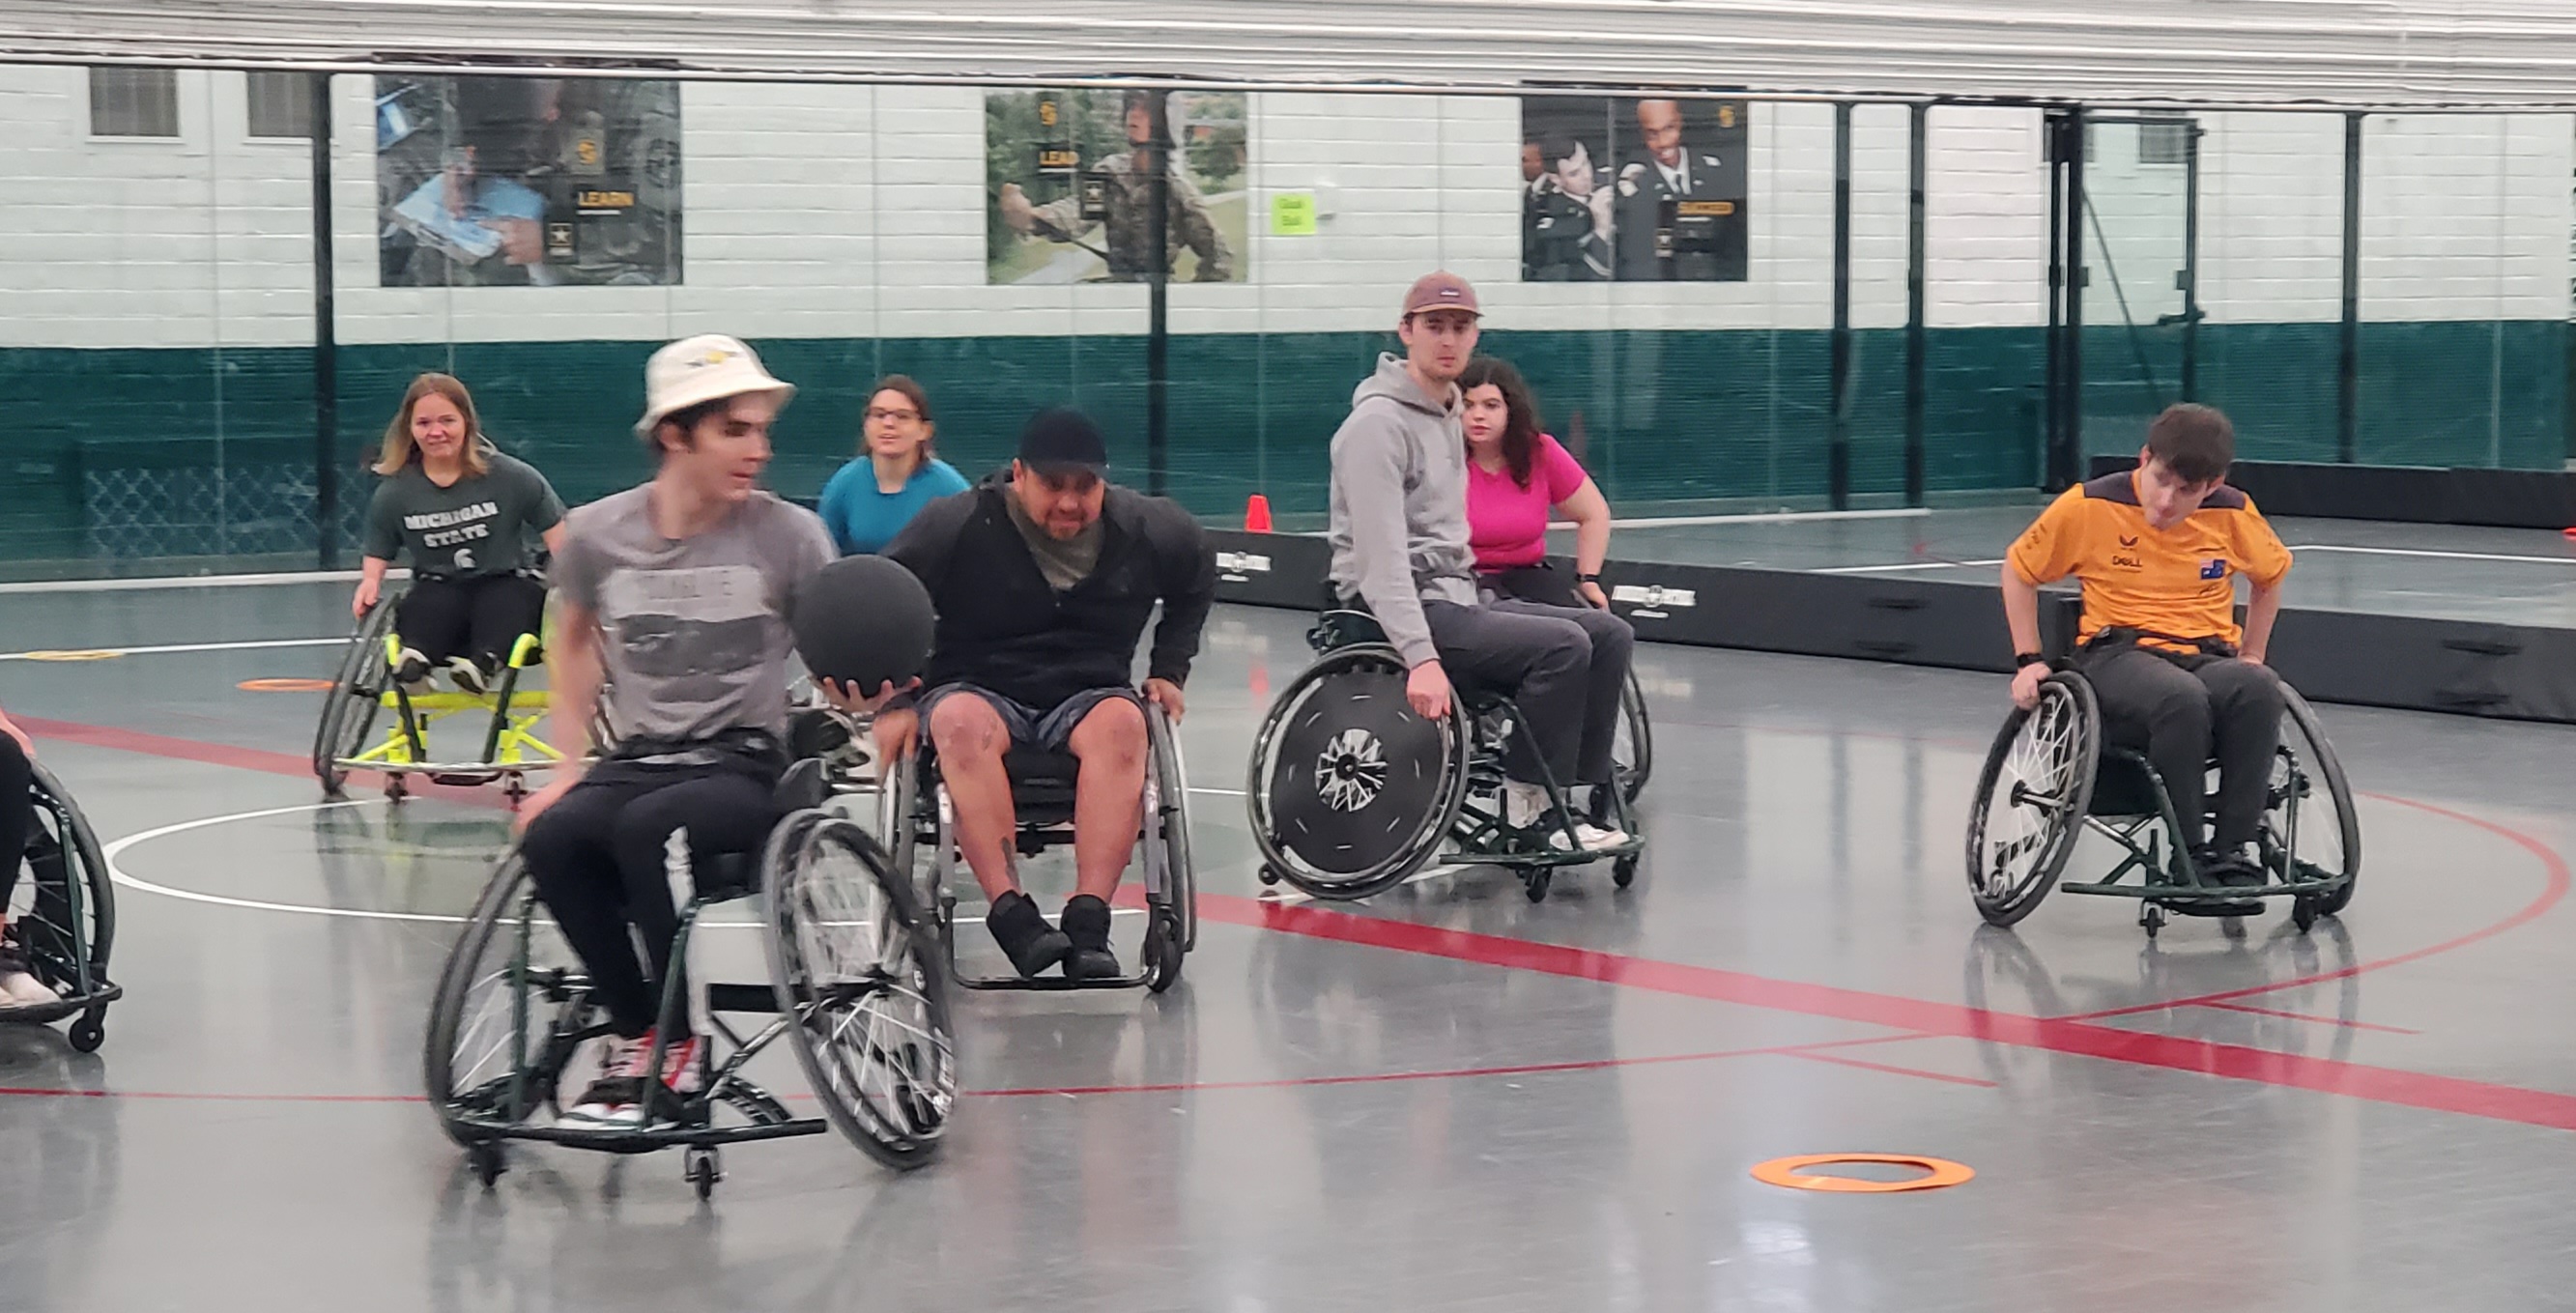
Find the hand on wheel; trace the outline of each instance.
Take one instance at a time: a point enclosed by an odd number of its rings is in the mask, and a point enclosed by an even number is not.
[[[2014,676],[2011,687],[2012,700],[2018,708],[2027,711],[2035,708],[2038,702],[2040,685],[2051,672],[2045,664],[2032,664],[2020,668]]]
[[[882,770],[890,767],[890,763],[907,756],[914,750],[919,728],[918,714],[909,708],[880,712],[873,721],[873,733],[876,749],[876,756]]]
[[[354,594],[352,604],[353,618],[362,620],[377,603],[380,595],[380,585],[376,580],[361,580]]]
[[[1149,701],[1163,709],[1170,721],[1176,725],[1182,720],[1185,712],[1185,701],[1181,688],[1170,681],[1158,678],[1149,678],[1144,685],[1144,694]]]
[[[1449,713],[1452,696],[1451,686],[1440,663],[1435,659],[1413,667],[1408,676],[1406,690],[1408,703],[1417,714],[1428,720],[1439,720]]]

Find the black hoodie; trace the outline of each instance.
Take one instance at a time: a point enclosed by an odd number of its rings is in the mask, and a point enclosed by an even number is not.
[[[1106,490],[1101,520],[1104,533],[1097,565],[1088,577],[1060,594],[1047,583],[1008,511],[1008,482],[997,476],[974,488],[933,501],[921,509],[883,552],[922,578],[938,615],[926,689],[965,681],[1044,712],[1086,689],[1132,686],[1135,651],[1157,600],[1164,604],[1149,661],[1149,676],[1184,685],[1215,595],[1214,555],[1197,523],[1174,502],[1113,485]]]

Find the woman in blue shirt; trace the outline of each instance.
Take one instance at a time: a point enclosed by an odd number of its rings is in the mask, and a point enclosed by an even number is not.
[[[821,492],[818,510],[840,551],[846,555],[876,553],[891,541],[920,508],[936,498],[968,490],[969,483],[953,467],[933,456],[933,420],[926,392],[911,378],[898,374],[881,379],[873,388],[864,419],[862,455],[835,473]]]

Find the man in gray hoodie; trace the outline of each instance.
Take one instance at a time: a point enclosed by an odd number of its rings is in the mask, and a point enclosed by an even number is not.
[[[1534,827],[1546,819],[1548,800],[1539,778],[1538,759],[1560,783],[1595,786],[1594,822],[1606,815],[1599,793],[1609,785],[1612,737],[1633,639],[1628,628],[1604,611],[1479,599],[1469,543],[1464,442],[1456,381],[1475,351],[1481,316],[1472,286],[1456,275],[1439,271],[1416,281],[1405,298],[1398,328],[1406,356],[1382,355],[1377,369],[1354,393],[1352,410],[1331,442],[1330,537],[1334,588],[1367,604],[1410,669],[1406,697],[1417,714],[1435,720],[1451,711],[1450,667],[1482,683],[1510,688],[1525,720],[1505,790],[1506,819],[1515,826]],[[1617,847],[1629,837],[1596,823],[1577,822],[1575,834],[1589,850]]]

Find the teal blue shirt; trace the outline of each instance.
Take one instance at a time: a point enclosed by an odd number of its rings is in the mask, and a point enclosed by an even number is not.
[[[935,499],[969,489],[968,481],[948,463],[934,458],[917,467],[902,489],[889,495],[878,488],[871,458],[861,456],[842,467],[824,486],[817,510],[843,555],[874,554],[892,540],[922,506]]]

